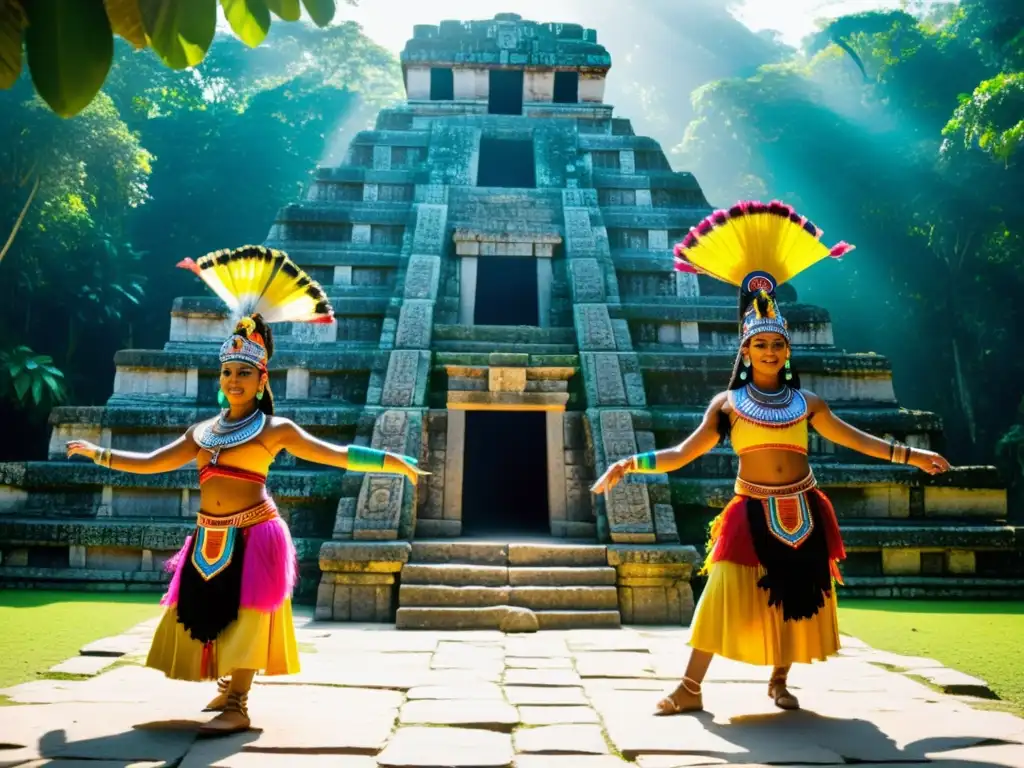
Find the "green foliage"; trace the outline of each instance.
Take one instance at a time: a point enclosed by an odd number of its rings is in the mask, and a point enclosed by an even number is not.
[[[27,346],[22,345],[6,351],[0,349],[0,397],[12,398],[21,407],[39,407],[49,403],[56,404],[65,401],[66,393],[63,373],[54,365],[51,357],[37,354]]]
[[[754,74],[713,81],[693,93],[694,118],[684,133],[678,166],[694,171],[711,201],[725,206],[742,197],[780,197],[813,218],[831,237],[856,243],[859,250],[841,263],[819,267],[797,280],[801,299],[829,307],[840,347],[880,350],[894,360],[900,398],[943,414],[951,452],[961,461],[990,461],[997,439],[1008,429],[1007,399],[1015,401],[1024,366],[1014,348],[1013,330],[1024,324],[1024,306],[1005,297],[1024,293],[1024,183],[1019,148],[1024,126],[1023,76],[1016,46],[1024,15],[1001,0],[966,0],[956,9],[945,8],[923,20],[903,11],[861,13],[834,20],[807,41],[806,49],[783,63],[761,66]],[[902,332],[878,336],[879,327],[899,328]]]
[[[57,114],[67,117],[77,114],[89,104],[104,82],[113,59],[113,40],[109,21],[101,0],[79,0],[74,3],[66,3],[61,0],[34,0],[27,4],[28,26],[25,35],[25,47],[32,80],[38,92]]]
[[[204,60],[215,36],[218,0],[13,0],[0,1],[0,89],[12,88],[21,70],[21,53],[23,37],[32,80],[39,95],[61,118],[77,115],[96,97],[107,77],[113,57],[114,35],[120,36],[138,49],[151,47],[166,67],[177,70],[194,67]],[[299,0],[220,0],[229,24],[237,36],[250,47],[261,45],[271,27],[271,13],[284,21],[299,21],[301,12]],[[300,0],[303,8],[317,27],[328,27],[336,14],[335,0]]]
[[[1008,165],[1024,141],[1024,72],[1004,72],[980,83],[971,95],[961,97],[960,104],[943,130],[943,134],[948,137],[958,137],[963,146],[969,148],[976,145],[982,150]]]

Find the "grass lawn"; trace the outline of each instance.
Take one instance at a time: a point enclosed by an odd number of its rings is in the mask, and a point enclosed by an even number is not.
[[[3,652],[0,656],[0,688],[34,679],[54,665],[77,654],[81,647],[91,641],[121,633],[142,621],[159,615],[159,594],[100,593],[15,590],[0,590],[0,623]]]
[[[1004,602],[868,600],[846,599],[840,602],[839,617],[841,632],[858,638],[876,648],[900,654],[932,658],[951,668],[984,679],[995,693],[1018,713],[1024,713],[1024,666],[1020,659],[1020,644],[1024,634],[1024,601]]]

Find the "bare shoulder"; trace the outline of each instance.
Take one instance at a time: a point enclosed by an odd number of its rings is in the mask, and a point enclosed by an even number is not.
[[[298,428],[294,421],[285,417],[275,416],[269,416],[263,430],[265,434],[272,436],[285,436],[293,434],[297,432]]]
[[[819,396],[810,390],[800,389],[799,391],[807,403],[809,412],[813,414],[828,409],[827,403]]]
[[[713,416],[719,413],[729,413],[731,410],[728,391],[724,391],[717,394],[710,402],[706,412],[707,416]]]

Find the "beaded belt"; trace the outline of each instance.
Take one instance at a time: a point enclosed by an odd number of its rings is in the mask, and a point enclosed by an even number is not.
[[[794,483],[780,486],[770,485],[762,485],[749,482],[737,477],[734,486],[734,491],[736,495],[762,499],[783,496],[788,496],[800,494],[816,487],[817,483],[812,470],[804,479]]]
[[[208,581],[221,573],[231,564],[236,540],[239,529],[250,527],[277,518],[277,506],[269,499],[253,507],[231,515],[223,516],[208,515],[200,513],[197,519],[196,539],[191,559],[193,565],[204,580]]]
[[[197,525],[202,528],[211,528],[215,529],[228,528],[247,528],[273,519],[278,515],[276,504],[269,499],[255,506],[234,514],[225,516],[208,515],[200,512],[197,518]]]
[[[805,493],[818,485],[812,471],[802,481],[782,486],[769,486],[756,484],[737,478],[734,488],[737,495],[752,497],[761,501],[769,533],[778,541],[794,549],[799,548],[810,536],[814,529],[814,519],[807,501]]]

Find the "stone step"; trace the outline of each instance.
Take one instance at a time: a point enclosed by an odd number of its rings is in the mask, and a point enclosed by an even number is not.
[[[445,564],[467,564],[499,566],[508,566],[508,542],[488,542],[452,540],[444,541],[433,541],[413,540],[409,563]]]
[[[582,566],[597,567],[608,566],[606,546],[594,544],[557,544],[509,543],[509,565],[517,567],[563,567],[567,566],[576,567]]]
[[[571,355],[576,354],[577,348],[575,344],[526,344],[518,342],[480,342],[459,340],[461,341],[436,341],[432,346],[435,352],[462,353],[494,353],[498,352],[523,353],[534,355]]]
[[[506,613],[505,607],[399,607],[396,613],[396,628],[412,630],[454,630],[477,629],[497,629]]]
[[[508,585],[508,567],[502,566],[470,565],[471,564],[409,563],[402,568],[401,581],[403,585],[412,584],[436,586],[471,587],[502,587]]]
[[[559,566],[561,567],[509,567],[509,585],[514,586],[552,586],[556,587],[569,586],[614,586],[616,582],[616,571],[614,567],[587,566],[571,567]]]
[[[538,587],[534,586],[504,587],[457,586],[412,584],[404,583],[399,589],[400,607],[488,607],[506,605],[529,608],[535,611],[617,610],[618,603],[616,586],[598,586]]]
[[[592,628],[620,628],[622,624],[620,611],[616,610],[555,611],[537,611],[536,613],[541,630],[554,630]]]
[[[489,607],[400,607],[396,614],[396,629],[411,630],[498,629],[506,613],[505,606]],[[585,611],[537,611],[536,615],[541,629],[605,628],[621,628],[621,616],[617,610]]]
[[[526,586],[524,587],[510,587],[510,605],[529,608],[539,613],[547,611],[560,612],[568,612],[598,610],[612,610],[618,612],[617,588],[613,586]]]
[[[576,332],[573,327],[551,328],[516,326],[499,326],[477,325],[471,326],[443,324],[434,324],[433,329],[433,342],[444,341],[494,342],[503,343],[510,342],[526,344],[576,344]]]
[[[426,607],[466,607],[490,607],[510,605],[510,587],[457,586],[414,584],[404,583],[399,588],[399,603],[401,608]]]

